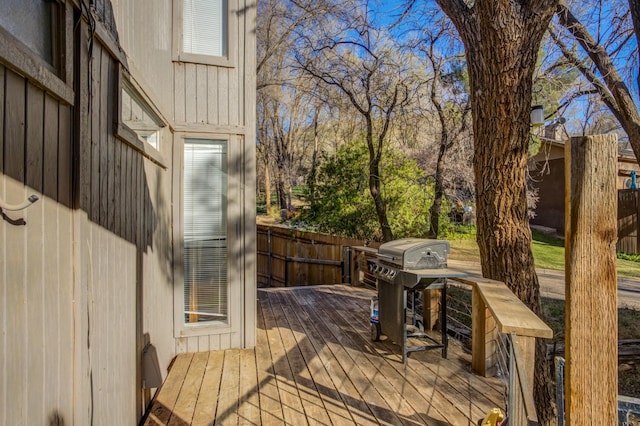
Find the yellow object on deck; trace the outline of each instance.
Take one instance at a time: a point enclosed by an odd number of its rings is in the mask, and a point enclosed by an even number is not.
[[[483,426],[500,426],[501,422],[505,419],[504,413],[498,408],[492,408],[487,414],[480,425]]]

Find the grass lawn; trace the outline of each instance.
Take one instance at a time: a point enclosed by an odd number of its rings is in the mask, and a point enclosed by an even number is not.
[[[561,240],[534,230],[532,249],[537,268],[556,270],[564,270],[564,242]],[[475,235],[468,233],[456,233],[448,237],[452,248],[450,258],[455,260],[480,261],[479,251],[475,239]],[[640,277],[640,262],[630,261],[632,260],[617,259],[618,271],[618,275],[622,277],[635,278]]]
[[[545,269],[558,270],[564,270],[564,241],[534,230],[532,249],[535,261],[536,267]],[[554,331],[553,341],[564,342],[565,314],[565,302],[561,300],[542,298],[541,302],[544,320]],[[456,260],[475,261],[480,262],[479,252],[475,239],[475,235],[467,230],[463,232],[448,236],[452,249],[449,257]],[[640,312],[632,309],[620,308],[618,312],[618,335],[620,340],[631,339],[640,339]],[[629,362],[624,370],[619,370],[619,394],[640,398],[640,366]],[[631,260],[617,259],[618,276],[636,278],[640,277],[640,263]]]

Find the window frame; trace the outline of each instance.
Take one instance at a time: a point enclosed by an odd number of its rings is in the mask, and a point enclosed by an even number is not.
[[[238,0],[228,0],[227,21],[227,56],[215,56],[189,53],[182,50],[183,34],[183,0],[173,0],[173,51],[172,58],[174,62],[181,62],[211,65],[229,68],[235,68],[237,60],[237,48],[238,44],[237,37],[238,19],[237,14],[238,4]]]
[[[243,237],[240,233],[243,217],[241,197],[243,193],[241,186],[243,146],[242,137],[237,135],[216,133],[176,132],[174,136],[174,151],[173,202],[173,215],[174,219],[173,234],[174,280],[174,337],[179,338],[240,333],[244,307],[243,300],[241,256],[235,256],[231,253],[241,253]],[[226,207],[227,219],[227,309],[228,315],[226,323],[205,322],[197,323],[184,323],[184,256],[183,252],[184,236],[184,139],[216,140],[225,141],[227,150],[227,187],[226,191],[227,203]]]
[[[56,20],[52,48],[52,64],[47,61],[23,42],[0,26],[0,63],[20,73],[50,93],[56,98],[73,107],[75,99],[75,93],[73,87],[74,58],[73,13],[73,6],[64,0],[52,0],[56,7],[53,13],[52,19]]]
[[[167,163],[161,152],[164,144],[171,145],[164,139],[167,139],[167,121],[163,118],[158,110],[140,87],[120,63],[116,75],[117,83],[114,89],[116,92],[114,95],[117,100],[115,113],[116,117],[114,121],[114,134],[121,140],[126,143],[152,161],[167,170]],[[122,121],[122,92],[124,88],[125,83],[135,92],[133,97],[136,101],[144,103],[145,110],[158,125],[161,136],[160,146],[156,148],[146,141],[139,137],[137,133]]]

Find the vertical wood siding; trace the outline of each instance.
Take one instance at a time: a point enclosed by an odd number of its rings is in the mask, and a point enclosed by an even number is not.
[[[244,97],[239,95],[240,82],[243,78],[243,68],[238,66],[234,68],[226,68],[209,65],[174,62],[174,69],[175,100],[174,107],[176,124],[193,124],[227,126],[244,126],[244,113],[240,114],[244,109]]]
[[[7,212],[0,224],[0,261],[1,265],[0,318],[3,337],[0,343],[0,424],[46,424],[57,418],[70,424],[73,420],[73,292],[71,178],[72,133],[71,107],[59,102],[15,72],[0,66],[0,148],[1,154],[0,197],[8,203],[20,203],[33,193],[40,194],[41,200],[22,212]]]
[[[141,153],[119,139],[114,134],[117,62],[98,42],[94,47],[91,65],[91,93],[88,100],[91,112],[89,119],[89,140],[79,142],[80,164],[90,165],[89,171],[81,174],[78,198],[86,212],[89,223],[81,237],[80,245],[87,248],[86,262],[91,266],[85,270],[80,282],[87,283],[85,311],[89,322],[88,337],[88,376],[93,421],[120,424],[134,424],[143,409],[140,366],[143,333],[148,333],[152,343],[158,347],[162,366],[168,366],[173,350],[171,319],[172,293],[171,289],[170,188],[169,172],[143,157]],[[170,150],[170,144],[166,144],[165,149]]]
[[[255,16],[255,4],[239,0],[238,4],[236,32],[231,37],[235,39],[235,50],[230,56],[236,58],[231,67],[179,62],[173,62],[174,92],[173,115],[176,127],[183,128],[187,138],[191,129],[199,138],[211,133],[211,138],[229,137],[229,165],[235,180],[243,183],[237,188],[229,190],[229,220],[235,222],[235,233],[229,235],[230,271],[230,310],[239,314],[237,319],[230,321],[232,329],[224,334],[214,331],[209,335],[197,335],[177,338],[175,349],[177,353],[235,348],[255,345],[255,306],[256,300],[255,271],[255,222],[253,197],[254,193],[255,135],[252,125],[255,119],[255,55],[254,37],[245,34],[254,34]],[[181,199],[181,181],[179,175],[175,180],[174,202]],[[174,226],[181,226],[180,207],[174,211]],[[175,234],[177,244],[181,243],[181,230]],[[174,141],[175,149],[182,150],[182,143]],[[175,155],[173,160],[180,165],[180,155]],[[182,280],[182,275],[178,272],[175,279]],[[180,264],[180,254],[175,261]]]
[[[0,223],[0,326],[3,331],[0,341],[0,424],[135,424],[143,412],[140,366],[142,334],[146,331],[159,349],[161,366],[166,367],[174,353],[172,325],[170,174],[114,136],[117,62],[96,41],[91,62],[84,52],[80,58],[78,110],[59,101],[12,70],[0,66],[0,195],[8,203],[19,203],[36,192],[41,200],[22,212],[10,213]],[[172,150],[166,143],[167,157]]]

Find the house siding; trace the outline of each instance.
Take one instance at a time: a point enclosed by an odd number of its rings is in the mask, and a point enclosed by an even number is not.
[[[72,401],[73,377],[73,330],[72,213],[70,208],[71,194],[71,106],[59,101],[12,70],[0,65],[0,113],[3,125],[0,131],[0,149],[4,154],[0,162],[3,173],[0,177],[0,196],[6,203],[20,203],[33,193],[38,193],[41,199],[25,211],[5,213],[15,224],[6,219],[0,222],[0,261],[1,265],[0,320],[2,330],[0,368],[0,424],[42,424],[55,417],[70,421],[73,417]]]
[[[243,33],[256,30],[244,22],[254,22],[254,5],[244,14],[238,29],[238,63],[232,68],[172,62],[171,55],[172,2],[168,0],[120,1],[92,1],[92,16],[81,19],[80,2],[66,1],[66,65],[60,78],[43,77],[37,70],[22,70],[9,43],[0,43],[0,197],[7,203],[19,203],[35,192],[41,199],[24,211],[5,213],[0,226],[0,424],[136,424],[155,390],[144,390],[140,357],[146,342],[155,345],[163,378],[176,352],[253,346],[255,341],[255,225],[254,180],[255,54],[253,41],[244,39]],[[174,332],[175,237],[177,188],[183,164],[174,162],[179,136],[192,133],[228,135],[239,180],[233,183],[237,197],[228,203],[235,225],[233,232],[234,307],[241,311],[233,333],[176,338]],[[165,122],[158,154],[150,155],[117,134],[120,70],[124,70]],[[184,120],[177,122],[176,96],[184,92]],[[182,84],[176,84],[176,69],[184,70]],[[89,25],[96,19],[95,32]]]

